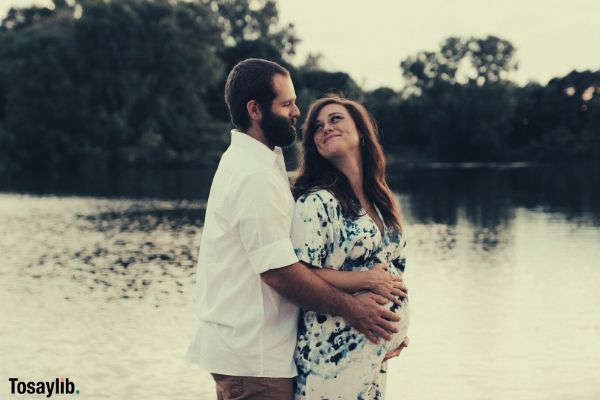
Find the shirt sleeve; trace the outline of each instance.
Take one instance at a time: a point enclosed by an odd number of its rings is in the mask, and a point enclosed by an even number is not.
[[[295,253],[299,260],[316,267],[324,267],[327,255],[331,253],[333,248],[333,225],[331,216],[322,196],[317,193],[310,193],[312,194],[302,196],[297,200],[292,221],[292,232],[291,237]]]
[[[288,187],[284,186],[273,176],[269,173],[252,174],[246,178],[231,206],[233,210],[238,210],[235,217],[238,223],[241,242],[248,255],[251,266],[258,275],[270,269],[283,267],[297,262],[290,238],[291,220],[291,194]]]

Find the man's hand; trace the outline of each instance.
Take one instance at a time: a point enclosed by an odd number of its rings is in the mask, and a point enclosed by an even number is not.
[[[393,358],[399,356],[401,352],[404,348],[408,346],[409,342],[409,337],[405,336],[402,342],[399,346],[399,347],[385,355],[383,360],[384,362],[391,358]]]
[[[290,266],[268,270],[261,274],[262,280],[280,294],[306,309],[344,317],[347,323],[365,335],[373,343],[378,344],[380,337],[390,341],[392,334],[398,331],[394,323],[400,320],[400,317],[383,306],[389,302],[385,297],[370,292],[366,292],[358,295],[351,295],[338,290],[301,263],[296,263]]]
[[[382,296],[370,292],[366,292],[354,296],[355,301],[350,310],[348,315],[343,316],[347,323],[365,335],[373,343],[378,344],[380,337],[386,340],[390,340],[392,334],[399,331],[393,322],[399,321],[400,317],[383,306],[390,301]]]

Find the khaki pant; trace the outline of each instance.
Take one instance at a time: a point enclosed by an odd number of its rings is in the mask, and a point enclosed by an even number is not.
[[[224,375],[212,373],[212,376],[216,383],[217,400],[257,400],[261,399],[284,400],[293,400],[294,397],[293,378],[244,377]]]

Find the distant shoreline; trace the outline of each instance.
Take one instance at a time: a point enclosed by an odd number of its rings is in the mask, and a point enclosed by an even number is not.
[[[501,169],[510,169],[530,167],[535,165],[539,165],[542,163],[529,161],[505,162],[414,162],[393,161],[388,162],[388,166],[403,166],[411,168],[424,169],[444,169],[448,168],[457,169],[471,169],[478,168]]]

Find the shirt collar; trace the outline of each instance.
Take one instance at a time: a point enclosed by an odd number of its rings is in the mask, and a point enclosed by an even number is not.
[[[236,129],[231,129],[231,145],[237,147],[243,147],[245,151],[255,155],[257,159],[262,160],[266,163],[273,163],[280,157],[283,163],[283,154],[281,148],[276,145],[273,150],[247,134]]]

